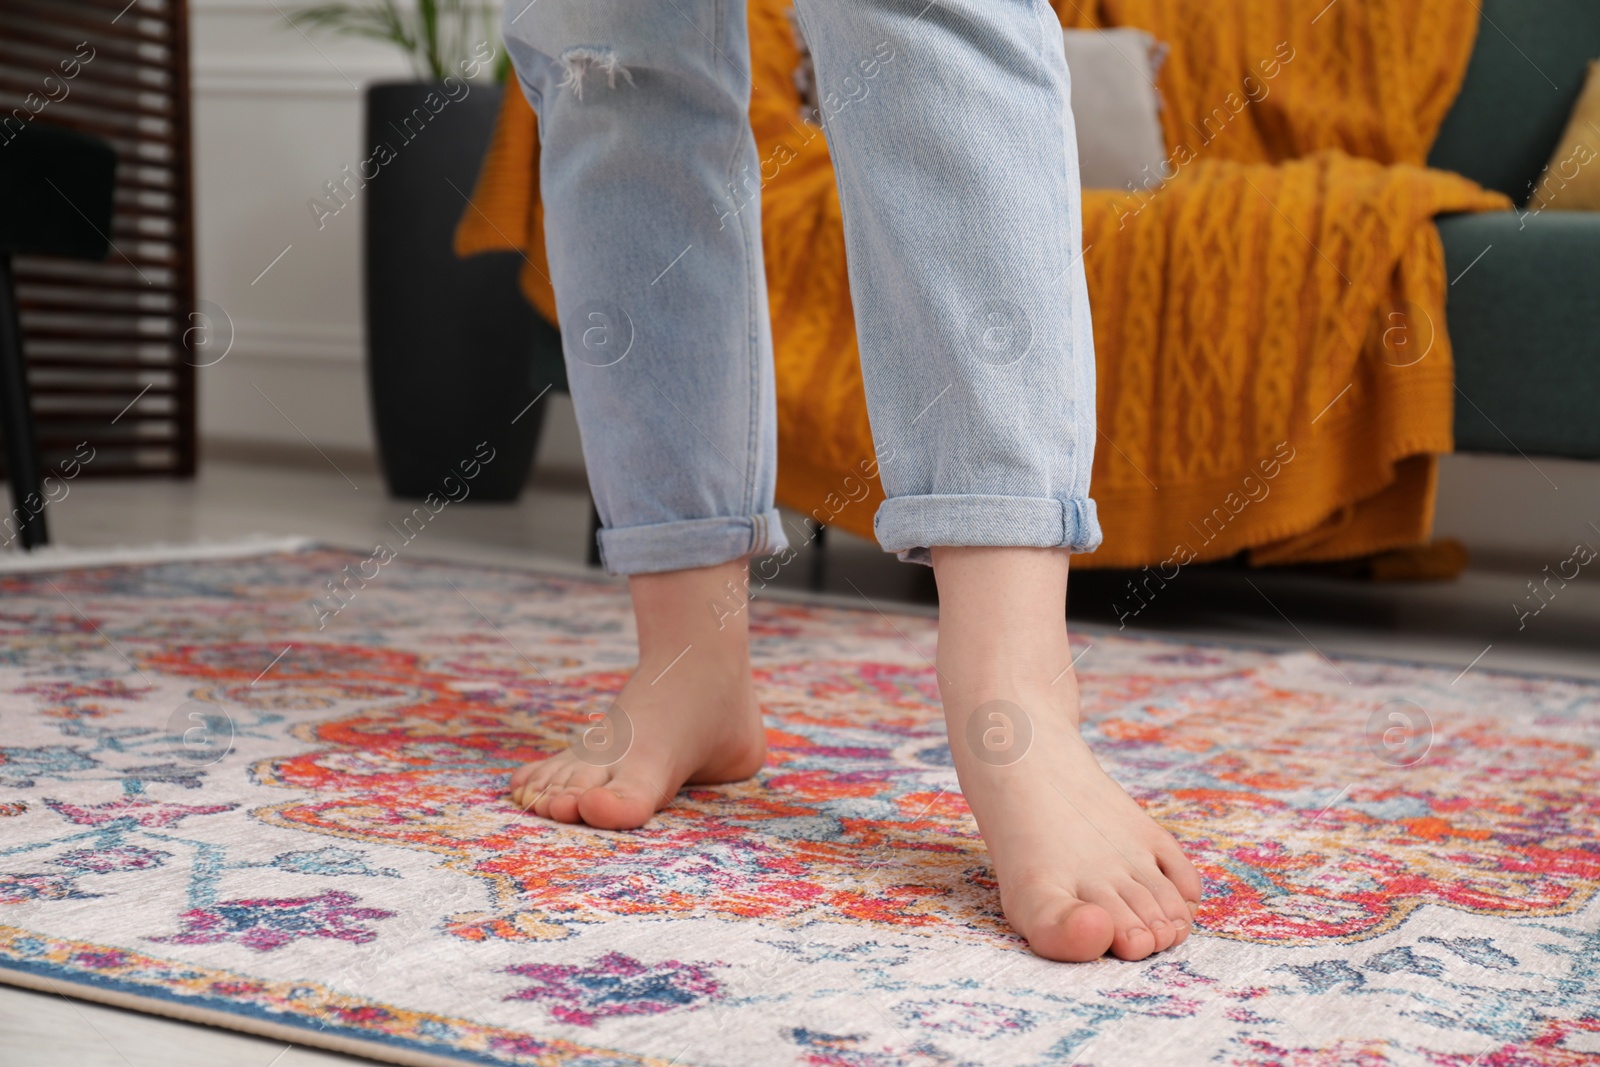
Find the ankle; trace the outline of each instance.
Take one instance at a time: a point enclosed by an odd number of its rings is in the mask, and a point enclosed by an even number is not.
[[[652,686],[665,685],[676,678],[692,678],[698,686],[720,691],[735,687],[752,685],[751,666],[747,650],[724,647],[685,638],[676,643],[650,648],[641,647],[634,677]]]
[[[718,606],[725,605],[730,589],[743,589],[749,572],[743,558],[714,566],[631,576],[629,583],[637,629],[642,664],[660,662],[663,666],[691,646],[698,658],[730,665],[749,665],[748,613],[718,612]]]
[[[940,619],[937,661],[941,694],[947,707],[959,713],[993,699],[1057,703],[1054,697],[1065,695],[1057,686],[1072,661],[1065,623],[1065,593],[1068,556],[1059,550],[1024,548],[938,548],[932,550],[940,597]]]
[[[940,695],[945,704],[974,704],[991,699],[1063,699],[1074,691],[1073,653],[1063,625],[1056,633],[1024,632],[1001,633],[998,641],[993,632],[975,632],[965,619],[941,619],[937,660]]]

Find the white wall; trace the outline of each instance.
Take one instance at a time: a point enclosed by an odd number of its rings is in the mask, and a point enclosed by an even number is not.
[[[307,437],[323,448],[371,450],[372,436],[364,384],[360,267],[361,201],[317,227],[305,202],[361,154],[362,86],[374,79],[409,76],[405,61],[385,46],[327,35],[307,40],[288,25],[272,0],[191,0],[199,294],[223,309],[235,328],[234,346],[224,360],[199,372],[201,434],[207,438],[303,445]],[[1447,457],[1441,479],[1438,530],[1492,553],[1537,555],[1569,548],[1587,521],[1600,522],[1600,465],[1533,459],[1539,469],[1519,457]],[[569,404],[559,397],[541,445],[541,466],[577,465],[582,462]],[[287,246],[289,250],[264,276],[257,277]]]
[[[196,232],[199,298],[222,310],[214,318],[232,325],[234,344],[225,359],[198,372],[200,434],[206,439],[304,446],[307,438],[323,448],[371,451],[373,440],[363,372],[361,261],[362,202],[360,198],[319,227],[305,202],[365,155],[362,150],[363,88],[373,80],[410,77],[410,67],[396,51],[380,44],[330,35],[301,36],[282,16],[297,5],[266,0],[191,0]],[[539,459],[543,466],[576,466],[582,461],[569,402],[561,396],[552,403]]]
[[[1456,536],[1470,547],[1480,563],[1502,562],[1518,570],[1533,562],[1535,571],[1545,563],[1555,564],[1567,558],[1580,540],[1600,548],[1600,463],[1513,455],[1450,455],[1442,458],[1435,526],[1436,536]]]
[[[360,87],[370,80],[406,76],[409,68],[398,54],[372,43],[328,36],[308,40],[290,27],[271,0],[191,0],[196,235],[199,297],[219,307],[234,330],[234,345],[223,360],[198,372],[202,436],[304,444],[300,431],[322,446],[369,449],[372,438],[361,365],[360,202],[330,219],[320,233],[305,203],[346,164],[358,161],[362,112]],[[289,251],[264,275],[257,277],[287,247]]]

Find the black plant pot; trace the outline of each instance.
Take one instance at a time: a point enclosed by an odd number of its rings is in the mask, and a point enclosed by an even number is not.
[[[453,237],[489,142],[500,100],[500,87],[453,82],[449,85],[415,82],[374,84],[366,91],[366,156],[358,170],[365,186],[364,268],[368,382],[381,464],[390,493],[401,498],[444,497],[462,475],[463,460],[469,464],[494,450],[470,484],[469,500],[515,500],[526,479],[543,416],[544,401],[529,408],[538,392],[531,375],[535,339],[548,330],[519,291],[517,278],[522,259],[517,253],[488,253],[461,260],[452,250]]]

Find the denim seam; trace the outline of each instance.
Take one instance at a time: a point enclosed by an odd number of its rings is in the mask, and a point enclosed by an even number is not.
[[[760,302],[756,292],[755,255],[751,235],[752,226],[745,212],[741,212],[742,220],[741,230],[744,249],[744,294],[746,317],[746,344],[748,373],[747,440],[744,459],[745,511],[753,513],[757,506],[757,482],[755,467],[761,443],[763,371],[756,310]],[[758,163],[757,176],[759,182],[760,172]],[[760,193],[758,185],[758,210]]]
[[[1076,334],[1074,301],[1072,297],[1071,262],[1068,258],[1072,235],[1069,210],[1067,224],[1063,227],[1068,248],[1056,247],[1056,259],[1051,265],[1051,278],[1059,278],[1064,285],[1061,294],[1066,309],[1061,357],[1070,364],[1076,354],[1073,350]],[[1045,12],[1050,6],[1043,0],[1030,0],[1039,31],[1037,61],[1049,73],[1053,66],[1045,51],[1050,36]],[[1058,110],[1056,124],[1059,171],[1050,171],[1054,176],[1066,170],[1067,134],[1065,123],[1070,110],[1070,94]],[[1075,369],[1069,376],[1072,382],[1067,399],[1067,425],[1076,427],[1079,412],[1077,375]],[[1069,434],[1065,443],[1068,456],[1067,476],[1071,494],[1080,493],[1076,473],[1079,463]],[[1055,270],[1056,264],[1065,262],[1070,265],[1059,272]],[[1056,32],[1060,34],[1060,24],[1057,20]]]
[[[844,187],[848,179],[843,169],[846,164],[836,149],[831,130],[831,125],[820,104],[826,93],[823,84],[823,64],[819,62],[816,49],[819,38],[811,33],[807,25],[805,11],[810,5],[810,0],[794,0],[793,8],[801,34],[812,54],[812,90],[820,105],[815,109],[817,124],[821,130],[834,176],[835,196],[840,217],[841,229],[848,235],[849,229]],[[863,347],[859,329],[856,329],[858,349],[857,366],[864,372],[868,357]],[[880,436],[869,412],[869,434],[873,442],[875,457],[878,450]],[[880,469],[879,476],[880,484],[887,497],[889,489]]]
[[[710,43],[712,50],[711,60],[714,71],[720,66],[723,55],[722,40],[724,27],[723,22],[724,0],[713,0],[712,7],[712,28]]]
[[[758,489],[753,467],[758,453],[762,420],[761,390],[762,374],[756,306],[760,302],[756,297],[750,219],[742,208],[737,214],[742,247],[743,295],[745,301],[747,369],[749,376],[749,390],[747,408],[747,435],[743,461],[744,513],[754,514],[757,508]],[[753,137],[746,124],[738,128],[726,172],[726,186],[737,182],[736,167],[749,139]],[[713,0],[713,47],[716,52],[713,62],[714,67],[721,68],[723,53],[714,42],[723,32],[725,0]],[[748,114],[749,96],[753,89],[753,70],[747,79],[751,84],[739,92]],[[757,195],[758,213],[761,190],[758,184]],[[758,161],[756,176],[759,183],[761,175]]]
[[[1067,334],[1063,339],[1065,357],[1070,368],[1071,389],[1067,398],[1068,426],[1082,426],[1085,387],[1082,354],[1076,351],[1078,328],[1077,288],[1070,277],[1066,277]],[[1070,497],[1075,499],[1088,496],[1090,478],[1082,473],[1085,466],[1072,439],[1065,442],[1069,463],[1067,472]],[[1067,153],[1069,145],[1075,146],[1075,139],[1069,139],[1066,125],[1071,117],[1071,73],[1062,55],[1060,66],[1067,76],[1067,96],[1058,112],[1057,124],[1062,172],[1067,170]],[[1068,266],[1063,273],[1070,276],[1075,248],[1081,250],[1083,239],[1081,217],[1075,220],[1071,205],[1074,199],[1068,198],[1065,225],[1067,247],[1058,249],[1058,263],[1064,259]],[[1062,27],[1046,0],[1035,0],[1036,21],[1041,23],[1041,62],[1048,67],[1055,65],[1046,58],[1042,48],[1050,42],[1052,32],[1059,36]],[[1091,424],[1098,423],[1093,389],[1089,393],[1089,416]],[[1091,466],[1095,441],[1092,435],[1087,438]],[[1050,19],[1045,16],[1047,9],[1052,13]]]

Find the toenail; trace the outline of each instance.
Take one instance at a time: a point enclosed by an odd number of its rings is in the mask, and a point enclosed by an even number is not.
[[[1191,917],[1197,917],[1199,906],[1198,902],[1190,901],[1186,901],[1187,905],[1191,915]]]

